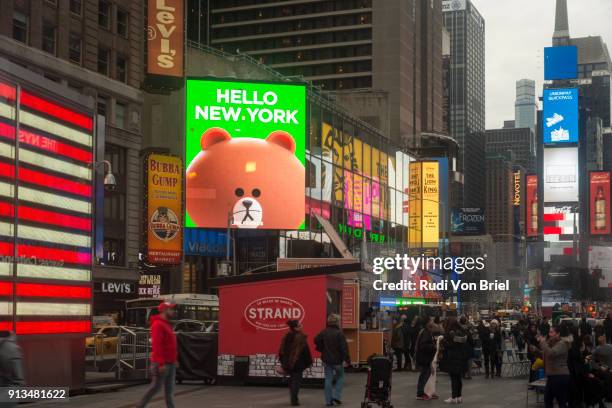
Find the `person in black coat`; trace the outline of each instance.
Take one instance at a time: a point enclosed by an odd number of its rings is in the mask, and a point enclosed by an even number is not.
[[[412,364],[410,354],[411,348],[412,330],[411,323],[406,315],[401,316],[403,324],[402,327],[404,345],[403,349],[404,359],[404,370],[411,371],[412,369]]]
[[[481,341],[483,357],[485,368],[485,378],[493,378],[496,374],[499,378],[501,375],[501,350],[502,342],[500,330],[496,320],[493,320],[487,328],[482,322],[479,326],[479,336]]]
[[[415,368],[417,367],[415,351],[416,347],[417,338],[420,332],[423,328],[423,324],[419,316],[414,316],[410,326],[411,327],[410,338],[410,353],[413,363],[414,361]]]
[[[607,344],[612,344],[612,311],[609,311],[606,318],[604,321],[603,325],[605,333],[606,339]]]
[[[426,322],[425,327],[419,333],[416,340],[415,353],[415,359],[420,371],[417,387],[417,399],[422,400],[428,400],[433,398],[425,393],[424,390],[425,385],[431,374],[431,366],[436,349],[436,346],[433,335],[436,330],[436,325],[427,317],[422,319],[423,322]]]
[[[309,347],[307,343],[307,337],[302,331],[302,325],[296,320],[290,320],[286,323],[290,331],[282,338],[279,354],[279,361],[284,372],[289,378],[288,385],[289,383],[291,405],[295,406],[299,405],[298,395],[303,374],[303,371],[310,367],[313,361]]]
[[[585,344],[585,340],[588,340],[590,336],[580,338],[577,327],[571,326],[569,330],[573,340],[568,353],[568,367],[570,374],[570,379],[568,393],[569,407],[580,407],[584,398],[584,381],[587,370],[586,371],[585,357],[591,353]]]
[[[580,335],[581,338],[587,335],[592,335],[593,331],[592,327],[591,326],[587,321],[586,317],[584,316],[583,316],[579,325]]]
[[[471,350],[468,341],[469,334],[458,323],[454,318],[450,318],[447,323],[443,343],[443,355],[440,364],[440,370],[448,372],[451,382],[452,396],[444,401],[448,403],[462,403],[462,379],[465,369],[466,364],[471,354]]]

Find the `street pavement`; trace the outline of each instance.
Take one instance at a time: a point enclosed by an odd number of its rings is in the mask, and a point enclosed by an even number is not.
[[[184,384],[176,386],[175,403],[177,408],[187,407],[244,408],[278,408],[289,407],[289,395],[287,389],[279,387],[245,386],[241,387],[219,386],[204,386],[200,384]],[[482,375],[470,380],[464,380],[463,392],[464,400],[463,407],[494,408],[510,407],[515,408],[526,407],[527,387],[525,378],[517,379],[506,378],[494,379],[485,379]],[[32,407],[57,408],[71,407],[88,408],[132,408],[146,389],[145,384],[115,391],[72,397],[68,402],[45,402],[28,405]],[[394,373],[393,380],[392,401],[394,408],[422,406],[428,408],[449,406],[442,401],[450,396],[450,379],[444,374],[438,374],[437,392],[441,399],[432,401],[415,401],[416,387],[418,373],[408,372]],[[344,407],[359,407],[363,398],[366,373],[347,373],[343,398]],[[303,388],[300,393],[301,406],[307,408],[319,408],[324,407],[323,389]],[[148,407],[155,408],[166,407],[161,392]],[[530,391],[528,407],[537,407],[534,392]],[[607,405],[612,408],[612,404]]]

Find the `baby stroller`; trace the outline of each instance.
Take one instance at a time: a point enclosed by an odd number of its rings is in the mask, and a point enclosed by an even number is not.
[[[384,408],[393,408],[390,400],[391,388],[392,361],[386,357],[373,355],[368,360],[369,365],[367,382],[365,392],[364,400],[361,405],[362,408],[370,408],[373,402],[374,403]]]

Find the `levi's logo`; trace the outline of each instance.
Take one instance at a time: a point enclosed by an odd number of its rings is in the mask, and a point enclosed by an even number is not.
[[[247,322],[256,328],[264,330],[283,330],[287,328],[286,323],[289,319],[297,320],[302,322],[305,316],[305,310],[301,304],[294,300],[283,297],[265,297],[253,301],[246,306],[244,312],[244,316]]]
[[[148,41],[148,72],[152,74],[163,75],[181,76],[183,68],[183,8],[182,1],[178,0],[149,0],[148,21],[147,33]]]

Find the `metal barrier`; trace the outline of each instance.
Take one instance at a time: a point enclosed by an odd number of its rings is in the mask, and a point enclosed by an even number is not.
[[[151,348],[150,331],[144,328],[138,328],[121,326],[119,332],[117,342],[117,348],[115,368],[117,379],[129,379],[148,378],[149,374],[149,364]]]
[[[93,340],[93,344],[86,346],[86,365],[92,367],[96,369],[100,369],[101,363],[104,359],[105,355],[104,340],[104,335],[98,333],[92,334]],[[117,352],[115,351],[113,355]]]

